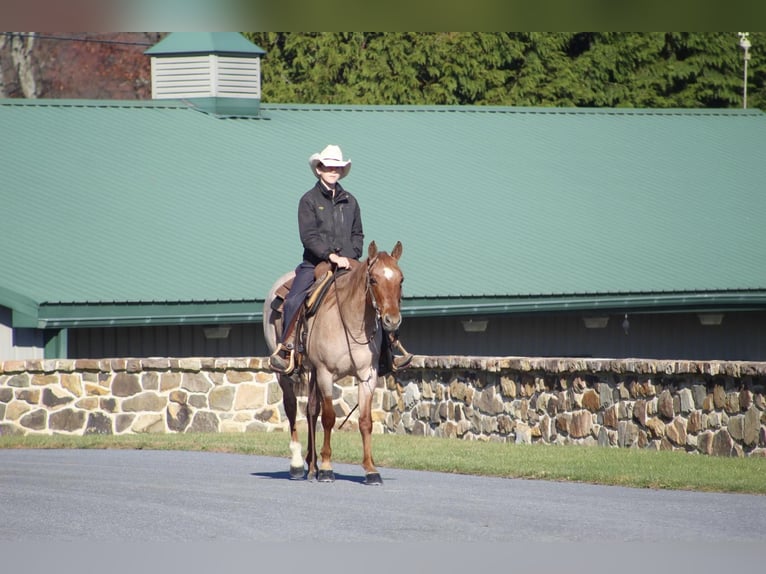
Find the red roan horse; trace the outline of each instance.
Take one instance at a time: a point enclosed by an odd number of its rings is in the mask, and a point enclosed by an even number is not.
[[[331,459],[331,434],[337,419],[333,405],[333,385],[343,377],[354,376],[358,384],[359,429],[362,437],[365,484],[381,484],[382,480],[374,464],[371,449],[372,418],[371,411],[373,394],[377,381],[378,364],[383,336],[380,325],[388,332],[396,332],[402,321],[400,309],[403,275],[397,263],[403,251],[399,241],[391,252],[378,251],[374,240],[368,247],[368,258],[362,262],[353,261],[352,269],[344,274],[338,274],[320,306],[307,322],[302,366],[291,377],[302,376],[308,383],[308,402],[307,406],[308,444],[306,459],[309,480],[334,481]],[[297,399],[293,386],[296,381],[290,377],[279,374],[279,383],[283,393],[283,403],[290,427],[290,478],[304,478],[304,464],[296,430]],[[276,291],[293,273],[288,273],[279,279],[269,292],[264,305],[264,334],[271,353],[276,347],[277,333],[281,332],[281,314],[271,308]],[[320,412],[325,437],[321,450],[321,463],[317,469],[315,430]]]

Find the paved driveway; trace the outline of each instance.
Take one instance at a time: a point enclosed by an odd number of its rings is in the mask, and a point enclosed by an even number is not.
[[[337,481],[330,484],[288,480],[286,458],[195,452],[113,450],[0,450],[0,541],[175,541],[346,542],[374,540],[380,542],[513,542],[679,542],[726,544],[730,542],[764,542],[766,534],[766,500],[765,496],[651,490],[540,481],[477,477],[382,468],[383,486],[364,486],[361,466],[336,464]]]

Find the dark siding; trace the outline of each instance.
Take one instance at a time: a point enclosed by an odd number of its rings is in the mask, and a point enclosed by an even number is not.
[[[465,333],[459,318],[405,319],[400,332],[403,341],[411,352],[428,355],[548,356],[634,358],[765,361],[766,357],[766,312],[732,312],[726,313],[720,326],[701,326],[696,314],[629,314],[630,327],[627,336],[622,329],[623,315],[611,315],[604,329],[586,329],[580,316],[568,315],[545,317],[489,317],[486,333]]]
[[[262,356],[267,354],[261,323],[255,324],[232,325],[228,339],[205,339],[202,326],[177,326],[77,329],[69,329],[69,358],[159,357]]]
[[[602,329],[587,329],[578,315],[510,317],[490,317],[486,333],[465,333],[459,317],[428,318],[406,318],[400,332],[402,341],[412,353],[428,355],[547,356],[674,359],[766,361],[766,312],[728,312],[719,326],[701,326],[696,314],[629,314],[630,328],[627,336],[622,329],[623,314],[611,315],[607,326]],[[69,329],[69,354],[71,358],[143,357],[158,356],[180,357],[203,356],[263,356],[268,355],[260,324],[233,325],[228,339],[213,340],[205,339],[202,326],[185,326],[83,329]]]

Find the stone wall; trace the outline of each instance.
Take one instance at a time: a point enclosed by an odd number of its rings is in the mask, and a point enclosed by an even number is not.
[[[681,450],[723,456],[766,456],[766,363],[499,357],[417,357],[409,370],[383,380],[375,391],[373,419],[374,432],[423,435],[468,440],[488,440],[521,443],[570,444]],[[279,385],[265,358],[232,358],[61,360],[7,361],[0,363],[0,434],[119,434],[140,433],[285,431],[286,425]],[[349,379],[336,386],[334,400],[339,424],[352,412],[345,429],[356,429],[356,388]]]
[[[234,432],[283,429],[284,421],[279,385],[263,359],[249,358],[215,359],[211,358],[154,359],[55,360],[7,361],[0,364],[0,434],[112,434],[180,432]]]

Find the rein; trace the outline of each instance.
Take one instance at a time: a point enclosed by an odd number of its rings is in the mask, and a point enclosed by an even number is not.
[[[358,373],[359,369],[354,360],[351,348],[351,340],[360,345],[366,345],[370,343],[377,332],[380,316],[378,305],[370,283],[370,272],[372,268],[377,261],[377,255],[368,266],[365,272],[366,277],[365,286],[365,299],[368,292],[371,298],[373,308],[375,311],[375,319],[373,331],[367,341],[359,341],[352,335],[341,310],[339,295],[336,282],[335,289],[335,295],[337,308],[344,330],[350,359],[355,371]],[[342,429],[345,424],[358,406],[358,402],[348,413],[338,428]],[[365,383],[369,383],[369,377],[366,381],[360,381],[360,384]]]
[[[375,312],[375,321],[372,333],[366,341],[358,340],[351,332],[341,311],[340,300],[338,292],[337,281],[335,285],[335,297],[338,311],[344,330],[350,354],[351,348],[351,344],[350,340],[359,345],[366,345],[370,343],[377,332],[380,316],[377,300],[375,298],[374,292],[371,287],[370,280],[370,271],[377,261],[377,255],[367,267],[365,274],[366,279],[365,284],[365,294],[369,293],[372,302],[372,306]],[[352,357],[352,363],[356,370],[356,366],[353,362],[353,355]],[[365,328],[361,330],[365,333]]]

